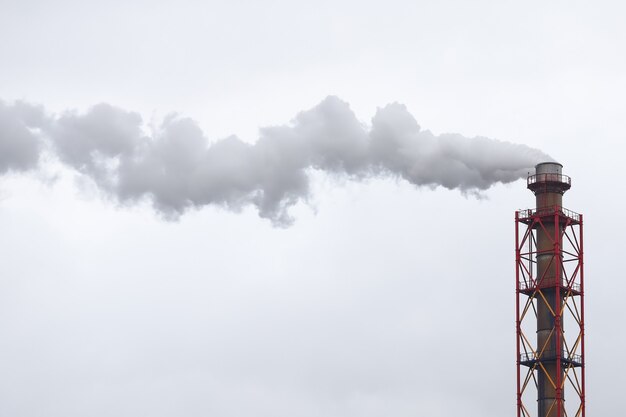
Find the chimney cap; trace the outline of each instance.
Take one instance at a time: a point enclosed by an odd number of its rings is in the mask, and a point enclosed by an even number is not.
[[[535,170],[535,175],[530,175],[527,179],[527,188],[536,194],[541,193],[557,193],[562,194],[571,187],[571,177],[562,174],[562,164],[555,162],[543,162],[536,165]]]
[[[549,162],[544,162],[538,163],[535,167],[536,174],[561,174],[562,172],[563,165],[554,161]]]

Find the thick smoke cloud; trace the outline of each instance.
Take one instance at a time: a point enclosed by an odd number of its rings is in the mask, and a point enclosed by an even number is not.
[[[39,129],[43,126],[46,121],[43,108],[22,102],[16,102],[12,106],[0,101],[0,175],[9,171],[18,172],[34,168],[38,163],[41,150],[41,142],[38,136]]]
[[[357,179],[375,176],[398,176],[418,186],[443,187],[468,192],[483,190],[499,182],[506,183],[521,178],[538,162],[552,159],[540,151],[521,145],[481,137],[467,138],[457,134],[435,135],[421,128],[405,106],[395,103],[378,110],[369,128],[358,120],[347,103],[331,95],[312,109],[300,113],[287,125],[262,128],[257,143],[248,144],[233,136],[211,143],[193,120],[173,115],[166,117],[158,128],[146,134],[141,116],[106,104],[99,104],[83,114],[71,112],[47,119],[40,108],[21,103],[0,107],[0,155],[0,172],[32,168],[37,162],[42,147],[34,129],[40,129],[61,161],[91,178],[103,190],[122,203],[130,203],[149,198],[157,210],[167,217],[176,218],[190,208],[213,204],[235,209],[251,204],[257,207],[260,215],[281,226],[292,222],[287,210],[294,204],[309,197],[309,172],[313,169]]]

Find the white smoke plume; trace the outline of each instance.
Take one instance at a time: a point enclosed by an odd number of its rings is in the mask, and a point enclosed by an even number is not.
[[[233,136],[211,143],[193,120],[173,115],[166,117],[156,131],[146,134],[141,116],[107,104],[96,105],[85,113],[68,112],[55,116],[46,116],[43,108],[19,102],[12,105],[0,103],[0,173],[36,168],[45,140],[59,160],[93,180],[99,188],[124,204],[149,198],[157,211],[169,218],[176,218],[190,208],[213,204],[235,209],[252,204],[257,208],[261,217],[267,218],[277,225],[288,225],[292,220],[287,210],[294,204],[309,197],[310,171],[314,169],[355,179],[377,176],[398,176],[417,186],[442,187],[468,192],[484,190],[497,183],[508,183],[523,177],[536,163],[552,159],[541,151],[522,145],[481,137],[467,138],[457,134],[435,135],[421,128],[404,105],[394,103],[378,109],[369,128],[358,120],[346,102],[331,95],[312,109],[299,113],[289,124],[261,129],[258,141],[250,145]]]
[[[22,102],[17,102],[12,105],[8,105],[0,101],[0,174],[4,174],[10,171],[21,171],[35,168],[39,161],[42,143],[38,136],[41,128],[47,123],[44,113],[43,108]]]

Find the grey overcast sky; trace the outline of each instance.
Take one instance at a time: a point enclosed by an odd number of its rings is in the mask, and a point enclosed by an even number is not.
[[[515,412],[515,374],[513,210],[534,204],[523,180],[493,185],[478,197],[443,187],[420,187],[390,175],[359,180],[312,171],[307,202],[297,201],[290,211],[294,223],[280,228],[258,214],[263,207],[245,204],[233,211],[211,205],[188,210],[175,220],[145,200],[131,205],[98,187],[98,177],[88,165],[81,174],[46,151],[40,169],[25,172],[7,171],[0,179],[0,417],[190,417],[507,416]],[[617,415],[622,406],[621,375],[625,372],[622,297],[626,287],[617,263],[625,228],[621,221],[626,121],[626,7],[620,1],[272,1],[0,1],[0,99],[9,107],[18,100],[41,105],[54,117],[83,114],[100,102],[139,114],[148,132],[173,113],[193,119],[211,144],[235,134],[244,143],[255,145],[263,127],[283,125],[333,95],[344,101],[366,129],[379,109],[393,102],[403,103],[424,130],[492,138],[537,148],[561,162],[574,181],[564,205],[586,215],[587,358],[588,412],[592,415]]]

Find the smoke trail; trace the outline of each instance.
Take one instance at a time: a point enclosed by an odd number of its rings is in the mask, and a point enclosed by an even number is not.
[[[41,150],[41,141],[38,137],[39,131],[46,123],[43,108],[22,102],[17,102],[11,106],[0,101],[0,175],[12,171],[23,171],[37,167]]]
[[[378,110],[369,129],[357,119],[347,103],[331,95],[312,109],[300,113],[287,125],[262,128],[257,143],[248,144],[233,136],[211,143],[193,120],[173,115],[166,117],[157,130],[145,135],[143,119],[137,114],[101,103],[83,114],[68,112],[59,116],[46,118],[41,108],[20,103],[13,106],[0,105],[0,172],[34,168],[42,148],[36,134],[38,129],[50,140],[52,149],[62,162],[93,179],[97,186],[120,202],[130,203],[149,197],[156,210],[174,219],[190,208],[212,204],[234,209],[251,204],[257,207],[260,215],[278,225],[288,225],[292,220],[287,210],[297,202],[308,198],[310,190],[309,171],[315,169],[356,179],[374,176],[398,176],[418,186],[443,187],[468,192],[483,190],[498,182],[507,183],[523,177],[537,162],[552,159],[540,151],[521,145],[481,137],[467,138],[457,134],[435,135],[421,128],[403,105],[394,103]]]

